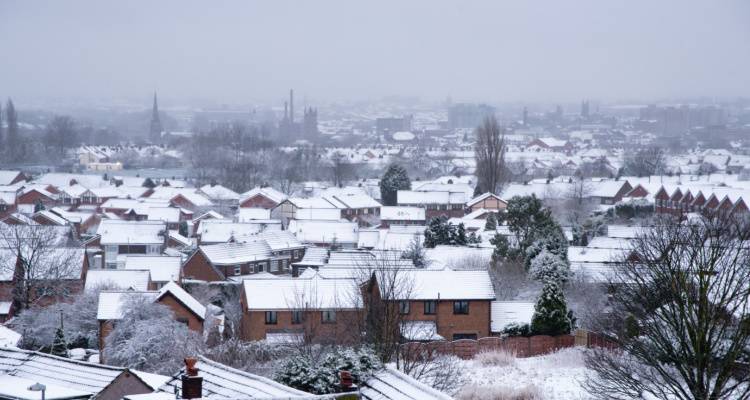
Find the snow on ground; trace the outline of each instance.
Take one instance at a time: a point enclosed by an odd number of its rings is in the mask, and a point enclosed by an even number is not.
[[[580,400],[593,398],[586,393],[581,384],[585,380],[586,368],[584,364],[583,349],[579,348],[568,348],[547,355],[527,358],[518,358],[504,366],[486,366],[476,359],[462,361],[467,385],[494,386],[513,388],[519,388],[529,385],[536,386],[543,395],[545,400]]]

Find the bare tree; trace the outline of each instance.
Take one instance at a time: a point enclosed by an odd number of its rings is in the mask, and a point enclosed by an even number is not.
[[[45,136],[45,142],[51,149],[50,153],[59,160],[63,160],[65,158],[67,149],[76,145],[77,135],[75,124],[72,118],[68,116],[55,116],[48,126]]]
[[[338,151],[337,151],[332,154],[330,162],[331,162],[331,177],[335,186],[340,187],[346,182],[344,181],[351,179],[355,174],[355,166],[348,159],[346,155]]]
[[[747,218],[718,215],[684,223],[671,219],[658,220],[654,228],[644,231],[633,243],[633,251],[618,267],[612,282],[611,311],[601,322],[600,328],[609,334],[620,350],[614,351],[603,349],[592,351],[587,358],[587,364],[594,373],[587,382],[587,388],[601,398],[614,399],[642,398],[649,395],[660,399],[750,399],[750,385],[741,362],[746,362],[750,340],[748,297],[750,293],[750,225]]]
[[[13,277],[14,286],[13,291],[14,302],[18,309],[26,309],[40,302],[52,299],[63,299],[71,296],[71,290],[76,289],[71,282],[81,279],[81,269],[83,265],[84,251],[79,247],[70,247],[69,229],[41,225],[0,225],[0,273]]]
[[[477,128],[475,133],[476,139],[475,148],[476,172],[478,188],[477,192],[488,192],[497,193],[501,190],[506,178],[507,174],[505,163],[505,130],[499,126],[498,122],[494,116],[490,116],[485,119],[481,125]]]
[[[637,151],[626,157],[624,161],[624,168],[626,173],[640,177],[650,176],[662,173],[664,168],[665,158],[664,150],[659,147],[648,147]]]

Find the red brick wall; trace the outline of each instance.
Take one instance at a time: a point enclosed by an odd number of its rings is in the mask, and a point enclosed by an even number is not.
[[[244,305],[244,294],[243,298],[243,313],[241,321],[240,336],[242,340],[251,341],[264,340],[267,333],[282,332],[304,333],[312,342],[328,342],[345,343],[353,340],[357,330],[358,320],[362,315],[360,311],[346,310],[336,310],[336,323],[322,323],[321,310],[304,310],[303,324],[292,324],[292,310],[277,310],[277,324],[265,324],[265,311],[248,311]]]
[[[255,196],[248,198],[244,200],[240,203],[239,207],[244,208],[258,208],[271,209],[277,206],[279,204],[274,201],[265,197],[260,194],[256,194]]]
[[[421,354],[452,354],[464,359],[469,359],[482,352],[497,351],[506,351],[514,353],[518,357],[531,357],[550,353],[563,348],[574,347],[576,338],[572,335],[550,336],[538,335],[530,337],[484,337],[478,340],[470,340],[466,339],[453,341],[444,341],[424,343],[413,342],[402,345],[401,351],[405,356]]]
[[[158,302],[170,308],[175,315],[175,319],[182,318],[187,319],[188,328],[199,333],[203,331],[203,320],[199,318],[184,305],[173,296],[171,294],[167,294]]]
[[[182,275],[188,279],[194,279],[206,281],[222,281],[226,279],[214,270],[202,251],[198,250],[182,265]]]
[[[454,334],[475,334],[477,338],[485,337],[490,335],[490,323],[491,319],[490,308],[490,301],[482,300],[475,300],[469,301],[469,314],[465,315],[461,315],[453,314],[453,301],[445,300],[437,302],[436,315],[428,315],[424,314],[424,301],[410,301],[410,308],[409,313],[402,318],[408,321],[436,321],[438,334],[448,340],[452,340]]]

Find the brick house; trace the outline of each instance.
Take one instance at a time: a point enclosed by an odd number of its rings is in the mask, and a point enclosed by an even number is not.
[[[23,172],[11,170],[0,170],[0,185],[8,186],[13,185],[24,182],[28,180],[28,178]]]
[[[444,216],[448,218],[457,218],[464,215],[464,207],[466,200],[466,196],[464,192],[435,191],[423,191],[399,190],[397,193],[397,206],[420,207],[425,208],[427,221],[433,218]]]
[[[298,342],[302,340],[309,340],[314,342],[343,343],[354,339],[358,332],[357,326],[363,315],[361,304],[356,300],[358,287],[355,280],[347,278],[324,278],[316,273],[308,277],[292,278],[283,278],[260,276],[244,280],[240,300],[243,312],[241,321],[240,334],[241,339],[249,341],[260,340],[283,342]]]
[[[288,198],[288,196],[270,187],[256,187],[242,194],[239,201],[239,208],[257,208],[272,209],[276,207]]]
[[[271,231],[261,233],[255,236],[253,241],[215,244],[200,246],[188,259],[182,266],[182,273],[185,278],[209,281],[222,281],[234,277],[239,277],[262,272],[269,272],[273,274],[285,274],[290,272],[292,263],[299,261],[304,257],[305,247],[297,238],[288,231]]]
[[[99,296],[97,318],[99,325],[99,347],[102,351],[105,346],[105,339],[114,328],[118,320],[122,318],[124,311],[123,306],[130,300],[140,298],[167,306],[173,313],[176,320],[184,324],[190,329],[196,332],[202,332],[207,309],[177,284],[172,281],[157,291],[134,291],[130,290],[120,291],[100,291]],[[104,362],[102,357],[99,362]]]
[[[466,214],[471,214],[471,213],[482,209],[493,212],[503,212],[507,206],[507,202],[502,199],[493,193],[488,192],[473,198],[466,203]]]
[[[396,297],[392,301],[397,304],[403,319],[402,336],[408,340],[435,339],[441,337],[448,340],[467,339],[475,339],[490,336],[491,330],[491,304],[495,299],[495,294],[488,271],[468,271],[411,269],[399,271],[400,276],[396,279],[403,279],[408,285],[400,293],[384,294],[384,296]]]

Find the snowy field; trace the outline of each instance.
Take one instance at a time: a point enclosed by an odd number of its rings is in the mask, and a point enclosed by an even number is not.
[[[558,352],[537,357],[482,360],[481,356],[473,360],[462,361],[466,383],[465,387],[493,387],[497,388],[496,392],[502,392],[504,387],[513,390],[521,390],[528,385],[528,390],[538,393],[540,399],[549,400],[578,400],[591,398],[582,388],[581,383],[585,378],[586,368],[584,364],[583,350],[579,348],[568,348]],[[469,399],[484,397],[475,395]],[[463,398],[459,394],[458,399]]]

